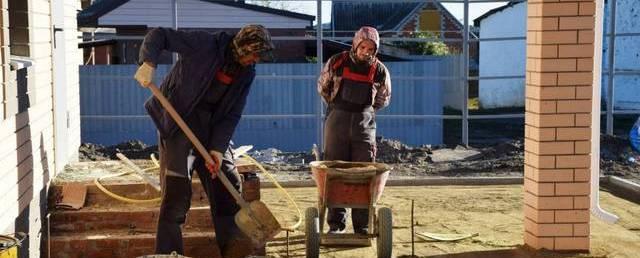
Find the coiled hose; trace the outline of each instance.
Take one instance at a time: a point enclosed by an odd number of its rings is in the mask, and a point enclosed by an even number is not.
[[[281,228],[284,230],[292,232],[296,230],[302,223],[302,216],[300,208],[290,195],[278,182],[273,175],[266,170],[259,162],[247,154],[245,153],[239,156],[244,157],[257,166],[260,171],[271,181],[272,181],[277,188],[282,194],[286,196],[291,206],[292,206],[296,209],[298,221],[294,225]],[[123,176],[134,172],[133,171],[129,171],[105,176],[94,179],[94,183],[102,192],[115,199],[123,202],[136,204],[155,203],[161,201],[161,197],[150,199],[134,199],[119,195],[112,192],[105,188],[100,181],[109,178]],[[149,156],[154,164],[154,167],[143,169],[144,172],[159,168],[159,163],[153,154]]]

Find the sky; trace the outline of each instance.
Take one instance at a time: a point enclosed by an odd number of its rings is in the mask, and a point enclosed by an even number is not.
[[[283,0],[285,1],[271,0],[273,1],[268,1],[271,7],[313,15],[316,15],[317,2],[313,0],[301,1],[295,1]],[[472,3],[469,7],[469,15],[470,17],[469,24],[473,24],[473,20],[492,9],[506,4],[504,1],[499,3]],[[457,19],[462,21],[464,13],[464,4],[460,3],[442,3]],[[331,5],[331,1],[322,1],[322,23],[326,23],[330,22]],[[265,1],[255,0],[253,1],[246,1],[249,2],[267,2]]]
[[[508,4],[504,2],[499,3],[473,3],[469,5],[469,24],[473,24],[473,20],[478,17],[482,15],[490,10]],[[464,4],[460,3],[442,3],[457,19],[462,21],[464,16]]]

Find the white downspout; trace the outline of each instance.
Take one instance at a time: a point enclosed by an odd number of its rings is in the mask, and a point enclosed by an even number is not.
[[[591,137],[592,141],[591,146],[591,196],[591,213],[595,216],[608,223],[613,224],[619,219],[619,217],[602,209],[599,203],[600,155],[600,117],[601,109],[600,105],[601,93],[602,56],[603,26],[603,10],[604,0],[596,0],[594,39],[594,59],[592,97],[592,124]]]

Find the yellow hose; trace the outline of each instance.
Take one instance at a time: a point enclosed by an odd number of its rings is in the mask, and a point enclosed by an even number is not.
[[[102,192],[115,199],[123,202],[137,204],[151,203],[155,203],[161,201],[161,197],[150,199],[134,199],[122,196],[114,193],[105,188],[99,181],[108,178],[123,176],[132,173],[133,171],[124,172],[112,175],[109,175],[97,178],[94,179],[94,183],[98,189],[100,189]],[[152,154],[151,158],[154,163],[156,167],[147,168],[142,170],[146,172],[149,170],[158,168],[159,166]]]
[[[290,204],[296,209],[298,216],[298,221],[294,225],[286,227],[282,227],[282,229],[288,231],[293,232],[301,225],[302,221],[302,216],[301,211],[299,207],[288,192],[279,184],[273,175],[266,170],[259,162],[245,153],[240,156],[246,158],[252,163],[256,165],[268,179],[269,178],[276,186],[287,198]],[[111,175],[109,175],[94,179],[94,184],[103,192],[109,196],[115,199],[128,203],[140,204],[145,203],[153,203],[161,201],[161,197],[146,200],[134,199],[122,196],[114,193],[105,188],[99,181],[108,178],[117,177],[129,174],[134,171],[130,171]],[[151,168],[143,169],[145,172],[152,169],[156,169],[159,167],[159,163],[152,153],[151,159],[155,166]]]
[[[295,231],[301,224],[302,222],[302,216],[301,211],[297,204],[289,194],[265,168],[257,161],[248,155],[248,154],[245,153],[240,156],[246,157],[250,161],[256,165],[276,186],[287,198],[292,205],[296,210],[298,214],[298,220],[294,225],[287,227],[282,227],[282,229],[291,232]]]

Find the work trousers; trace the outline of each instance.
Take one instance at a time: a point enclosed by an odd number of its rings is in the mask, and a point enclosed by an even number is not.
[[[157,226],[156,249],[156,254],[168,254],[174,251],[180,254],[184,253],[181,227],[186,219],[186,215],[189,210],[192,193],[191,182],[191,175],[195,168],[209,202],[219,249],[224,250],[227,243],[233,238],[241,234],[234,220],[234,216],[239,208],[232,196],[224,186],[219,178],[212,179],[211,175],[205,167],[204,162],[198,153],[194,153],[195,149],[185,135],[180,131],[166,139],[160,139],[159,146],[161,161],[161,175],[163,183],[162,202]],[[231,183],[237,190],[241,191],[241,181],[240,176],[234,164],[232,150],[229,146],[223,157],[220,173],[224,173]]]
[[[330,108],[327,113],[324,129],[324,160],[336,160],[360,162],[371,162],[375,161],[376,149],[375,137],[376,131],[375,112],[368,110],[361,112],[352,112],[343,110],[336,108]],[[344,230],[346,226],[347,210],[344,208],[330,208],[327,217],[327,221],[332,231],[339,230]],[[369,213],[368,209],[359,209],[353,208],[351,217],[355,233],[359,233],[366,234],[368,230],[368,219]]]

